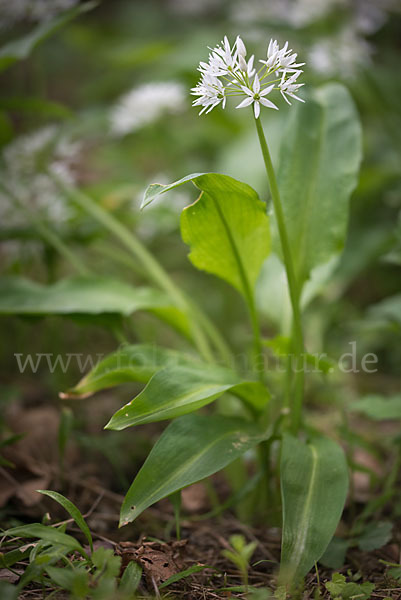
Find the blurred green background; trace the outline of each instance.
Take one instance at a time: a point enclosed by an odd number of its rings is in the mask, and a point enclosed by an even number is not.
[[[250,335],[245,308],[235,292],[214,277],[193,270],[187,258],[187,250],[179,236],[179,210],[197,197],[190,185],[180,188],[140,213],[139,208],[144,189],[151,182],[168,183],[193,172],[215,171],[231,175],[253,186],[264,200],[269,201],[264,170],[250,114],[231,107],[199,117],[191,102],[190,89],[198,80],[198,61],[207,59],[208,46],[215,46],[226,34],[233,40],[240,33],[250,52],[262,58],[270,37],[289,44],[305,64],[303,93],[327,81],[341,81],[350,89],[363,122],[364,155],[359,184],[352,198],[348,241],[341,259],[330,265],[331,279],[320,273],[312,290],[305,320],[307,348],[316,353],[324,350],[335,359],[350,350],[349,341],[358,340],[358,353],[376,352],[380,366],[375,376],[362,374],[338,382],[339,393],[352,398],[360,392],[392,393],[398,389],[401,359],[401,220],[401,101],[401,2],[392,0],[109,0],[90,6],[70,0],[0,1],[1,81],[0,114],[1,176],[19,198],[18,203],[0,188],[0,260],[3,275],[22,275],[47,284],[75,272],[43,237],[37,227],[38,218],[60,237],[93,272],[141,285],[145,279],[106,230],[62,196],[42,170],[49,164],[63,180],[82,189],[137,234],[179,284],[203,306],[238,354],[249,344]],[[9,317],[0,319],[0,360],[4,398],[18,396],[33,400],[57,402],[57,392],[75,383],[79,374],[74,365],[64,373],[58,367],[52,374],[44,362],[36,372],[19,373],[14,353],[107,353],[118,345],[111,331],[95,321],[87,324],[59,319],[21,319]],[[276,279],[281,271],[274,258],[264,267],[258,290],[259,305],[264,317],[263,330],[266,337],[286,330],[286,308],[282,298],[284,284]],[[154,318],[138,313],[124,323],[130,341],[152,341],[183,346],[185,342]],[[282,104],[279,112],[265,110],[262,115],[274,157],[277,153],[282,127],[291,108]],[[30,39],[38,31],[47,34],[25,56],[15,41]],[[318,380],[315,392],[325,401],[325,382]]]

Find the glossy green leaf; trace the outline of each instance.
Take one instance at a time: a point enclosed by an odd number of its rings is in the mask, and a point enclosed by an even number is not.
[[[146,383],[156,372],[169,365],[187,364],[194,361],[190,356],[170,349],[160,347],[153,344],[137,344],[125,346],[103,359],[73,388],[62,394],[62,398],[86,397],[100,390],[120,385],[124,383],[136,381]]]
[[[267,402],[268,395],[264,387],[258,382],[245,382],[237,375],[228,369],[216,367],[209,365],[192,366],[175,366],[167,367],[154,375],[142,392],[131,401],[116,412],[106,426],[106,429],[120,430],[130,426],[174,418],[194,411],[210,403],[226,392],[230,391],[234,394],[238,388],[240,397],[246,400],[248,394],[253,405],[255,396],[258,392],[263,395],[261,400]]]
[[[93,543],[92,536],[90,532],[89,528],[84,519],[81,513],[77,507],[68,499],[59,493],[49,490],[37,490],[38,492],[51,498],[60,504],[70,515],[74,520],[77,525],[81,530],[85,536],[88,541],[90,549],[93,553]]]
[[[267,434],[254,425],[241,419],[224,417],[219,415],[187,415],[173,421],[163,433],[153,448],[130,488],[123,502],[120,518],[120,526],[125,525],[137,518],[146,508],[163,498],[222,469],[252,447],[267,438]]]
[[[150,312],[166,322],[189,335],[189,326],[187,317],[173,305],[171,301],[165,293],[152,288],[142,287],[137,288],[123,282],[108,277],[80,276],[61,280],[54,284],[45,286],[24,278],[11,276],[0,278],[0,315],[34,315],[38,316],[53,315],[77,315],[81,314],[98,315],[106,313],[115,313],[127,316],[136,311],[142,310]]]
[[[0,49],[0,71],[4,70],[17,61],[25,59],[29,56],[36,46],[53,34],[59,29],[74,19],[81,14],[92,10],[97,4],[97,2],[86,2],[74,7],[69,10],[64,12],[53,19],[42,23],[37,26],[28,34],[21,38],[11,41]]]
[[[9,529],[1,533],[3,536],[27,538],[38,538],[45,541],[50,542],[56,545],[65,547],[72,551],[76,550],[85,556],[85,553],[80,543],[76,539],[69,535],[64,533],[53,527],[44,525],[37,523],[32,523],[34,524],[25,525]]]
[[[287,127],[283,133],[278,172],[278,182],[298,281],[304,282],[314,267],[326,262],[343,248],[347,229],[349,197],[356,185],[361,157],[361,128],[355,106],[348,90],[339,83],[330,83],[320,88],[303,104],[298,104],[291,112]],[[280,247],[276,238],[276,249]]]
[[[324,553],[334,534],[342,513],[348,489],[348,476],[347,465],[343,450],[332,440],[322,437],[316,438],[307,444],[286,433],[283,439],[281,459],[281,484],[283,508],[282,554],[280,575],[283,582],[297,582],[308,572]]]
[[[201,192],[199,198],[192,204],[183,210],[181,218],[181,232],[184,242],[190,246],[191,250],[189,257],[192,263],[198,268],[218,276],[232,285],[246,297],[255,284],[264,260],[270,251],[270,236],[269,219],[266,213],[266,206],[251,187],[228,176],[214,173],[207,174],[194,174],[167,186],[156,184],[151,185],[145,194],[143,206],[147,205],[158,195],[168,191],[190,180]]]
[[[350,404],[350,410],[364,415],[370,418],[378,421],[382,420],[401,419],[401,393],[393,396],[387,397],[372,394]]]

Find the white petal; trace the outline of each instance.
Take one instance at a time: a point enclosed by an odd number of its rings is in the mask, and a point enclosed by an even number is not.
[[[293,98],[301,102],[305,103],[305,100],[299,97],[292,93],[288,94]]]
[[[258,118],[260,114],[260,105],[258,101],[255,101],[254,106],[254,110],[255,118]]]
[[[285,95],[283,91],[281,91],[281,93],[284,99],[287,103],[287,104],[291,105],[291,103]]]
[[[274,84],[272,84],[261,91],[259,95],[261,96],[261,97],[266,95],[270,93],[273,89],[274,88]]]
[[[245,45],[240,36],[237,36],[236,42],[236,46],[239,56],[245,58],[247,52],[246,49]]]
[[[252,76],[253,71],[254,57],[255,59],[254,55],[252,55],[248,62],[248,66],[247,70],[248,76]]]
[[[259,93],[260,89],[260,82],[257,74],[255,74],[255,76],[253,84],[253,89],[254,93]]]
[[[247,71],[247,64],[245,59],[240,53],[239,58],[239,65],[241,70],[245,72]]]
[[[245,86],[241,86],[241,89],[248,95],[253,98],[254,92]]]
[[[236,108],[243,108],[248,106],[252,104],[253,100],[253,98],[252,97],[248,97],[244,99]]]
[[[261,104],[269,108],[272,108],[278,110],[278,108],[274,103],[267,99],[261,97],[259,101]]]

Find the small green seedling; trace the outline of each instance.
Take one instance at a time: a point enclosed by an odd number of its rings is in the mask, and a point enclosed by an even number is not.
[[[331,581],[326,583],[325,586],[329,592],[332,600],[369,600],[375,587],[371,582],[364,582],[360,584],[354,582],[347,582],[345,576],[338,573],[334,573]]]
[[[243,535],[237,534],[231,536],[229,540],[232,549],[226,549],[222,551],[222,554],[238,567],[240,571],[242,580],[245,588],[248,588],[248,572],[250,560],[257,546],[257,542],[251,542],[247,544]]]

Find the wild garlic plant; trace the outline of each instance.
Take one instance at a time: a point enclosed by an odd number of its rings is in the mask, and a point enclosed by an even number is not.
[[[199,357],[149,345],[126,346],[101,362],[67,394],[71,397],[85,395],[130,379],[147,382],[143,391],[113,415],[106,428],[115,430],[156,421],[173,420],[156,443],[131,486],[122,505],[120,526],[134,521],[148,506],[169,495],[176,501],[178,491],[221,470],[253,448],[258,447],[259,470],[251,481],[242,481],[243,495],[253,490],[260,525],[265,513],[282,510],[282,553],[279,578],[282,584],[296,585],[323,555],[333,536],[342,513],[348,490],[348,467],[342,447],[334,440],[311,429],[304,417],[305,366],[311,356],[305,349],[302,316],[305,285],[317,268],[325,270],[345,243],[349,197],[356,184],[361,156],[361,133],[357,113],[348,91],[340,84],[328,84],[304,96],[300,79],[303,65],[289,47],[271,39],[264,58],[248,57],[244,42],[238,37],[232,46],[226,36],[221,44],[210,50],[208,62],[200,62],[201,80],[191,91],[202,115],[218,108],[226,109],[231,96],[239,100],[236,109],[248,108],[254,121],[267,175],[266,191],[270,191],[271,209],[249,185],[221,173],[191,174],[169,185],[151,184],[146,191],[142,207],[148,206],[156,197],[191,181],[199,193],[197,200],[183,210],[180,224],[183,241],[190,246],[189,258],[195,267],[221,278],[239,291],[247,306],[253,339],[252,368],[241,371],[225,341],[195,309],[191,316],[209,343],[209,352]],[[267,340],[263,338],[260,313],[255,302],[255,289],[263,263],[272,252],[280,259],[285,273],[292,312],[291,334]],[[278,110],[280,101],[290,104],[297,99],[283,131],[276,174],[260,117],[263,108]],[[265,346],[282,355],[284,344],[288,368],[277,387],[263,360]],[[241,415],[199,410],[227,393],[240,399],[246,412]],[[281,490],[275,489],[279,477]],[[266,510],[260,513],[261,502]]]
[[[345,242],[350,194],[356,185],[361,157],[361,132],[357,113],[349,93],[341,84],[331,83],[304,95],[300,80],[303,65],[286,43],[282,48],[272,39],[263,58],[248,57],[244,42],[238,36],[233,45],[226,39],[210,51],[208,62],[200,62],[201,82],[191,90],[201,114],[228,107],[230,96],[237,97],[237,109],[248,109],[255,126],[267,174],[266,199],[269,191],[271,202],[263,201],[249,184],[219,173],[193,173],[169,185],[150,184],[141,205],[145,207],[160,195],[192,181],[199,197],[182,211],[180,226],[183,240],[190,248],[189,260],[198,269],[223,279],[241,295],[249,312],[249,330],[253,338],[251,367],[244,369],[211,318],[174,281],[131,231],[84,193],[69,186],[53,173],[52,179],[68,198],[109,230],[133,256],[153,287],[136,287],[91,275],[68,279],[47,287],[12,281],[0,299],[0,314],[48,314],[51,306],[54,314],[113,313],[129,315],[136,310],[145,310],[173,326],[197,352],[185,352],[148,344],[127,344],[98,363],[75,387],[60,395],[64,398],[87,397],[99,390],[134,381],[146,384],[140,393],[114,414],[105,428],[114,430],[171,419],[129,488],[121,509],[120,526],[133,522],[147,507],[170,495],[178,507],[177,495],[182,489],[225,468],[251,450],[258,465],[252,480],[243,479],[234,494],[253,497],[259,526],[269,522],[267,515],[282,510],[282,552],[279,578],[282,584],[296,585],[323,555],[333,536],[342,514],[348,487],[348,469],[344,453],[337,441],[312,429],[304,415],[305,374],[314,348],[305,349],[303,323],[307,281],[323,272],[328,277],[333,259],[338,256]],[[283,267],[292,313],[290,332],[279,331],[275,338],[264,339],[262,313],[255,301],[256,284],[265,261],[273,254]],[[279,101],[292,104],[283,132],[275,171],[261,121],[262,109],[279,109]],[[277,385],[277,374],[265,367],[265,348],[286,357],[287,366]],[[242,411],[202,410],[227,393],[241,402]],[[269,304],[272,291],[267,290],[263,301]],[[24,299],[18,313],[18,298]]]

